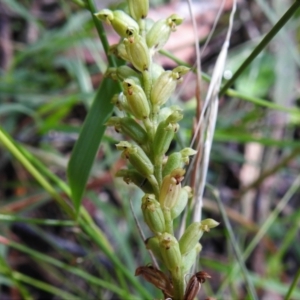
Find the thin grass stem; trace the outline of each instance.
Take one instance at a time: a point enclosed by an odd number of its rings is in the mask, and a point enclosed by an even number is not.
[[[234,233],[227,215],[219,195],[215,188],[207,184],[207,186],[211,191],[214,197],[217,201],[218,206],[225,224],[226,228],[228,232],[232,247],[233,247],[235,255],[243,274],[247,287],[249,294],[253,300],[258,300],[258,297],[256,293],[255,289],[248,273],[248,271],[246,267],[240,250],[238,246],[238,244],[235,238]]]
[[[75,226],[78,224],[77,223],[71,220],[59,220],[43,219],[29,218],[17,216],[16,215],[0,214],[0,221],[13,222],[23,222],[33,224],[45,225],[52,226]]]
[[[29,255],[35,259],[47,263],[76,275],[84,279],[91,284],[93,284],[105,289],[109,290],[122,297],[129,294],[126,293],[116,285],[108,282],[92,275],[83,270],[79,269],[78,267],[74,267],[60,261],[47,255],[45,255],[32,249],[18,243],[12,241],[8,241],[8,246]],[[132,299],[137,299],[132,295],[131,295]]]
[[[235,81],[250,64],[278,33],[282,28],[292,17],[296,12],[298,9],[300,5],[300,1],[296,0],[287,11],[272,28],[265,36],[252,52],[233,75],[230,80],[227,81],[221,89],[219,95],[223,95],[226,91]]]
[[[39,280],[35,279],[16,271],[12,271],[12,275],[14,279],[32,286],[36,288],[47,292],[53,295],[59,296],[60,298],[65,299],[80,300],[82,299],[78,297],[61,289],[55,287],[49,284],[43,282]]]
[[[228,96],[233,97],[247,101],[260,106],[268,108],[273,110],[277,110],[283,112],[290,113],[296,116],[300,116],[300,110],[296,108],[293,108],[285,107],[261,98],[250,96],[241,92],[235,90],[230,88],[228,88],[225,93]],[[187,63],[179,59],[171,53],[165,50],[160,50],[160,53],[166,57],[170,58],[172,60],[178,64],[183,66],[190,67],[193,72],[195,72],[195,68],[191,68],[191,66]],[[201,76],[204,81],[209,82],[211,81],[211,77],[207,74],[202,72]]]
[[[23,300],[33,300],[33,298],[30,294],[28,290],[24,287],[22,283],[13,276],[13,272],[12,270],[7,264],[4,258],[0,255],[0,275],[1,273],[7,276],[14,284],[18,289],[18,290],[23,298],[25,299]]]
[[[291,285],[290,286],[290,287],[287,294],[286,295],[284,299],[285,300],[290,300],[294,290],[297,286],[297,282],[299,281],[300,275],[300,268],[298,268],[298,270]]]

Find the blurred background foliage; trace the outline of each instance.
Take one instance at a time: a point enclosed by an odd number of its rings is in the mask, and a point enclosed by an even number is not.
[[[300,255],[299,154],[300,150],[299,75],[299,9],[289,22],[238,78],[230,91],[220,99],[220,107],[208,178],[208,182],[218,191],[232,228],[227,226],[213,194],[208,189],[205,195],[204,217],[211,217],[221,222],[220,226],[202,238],[203,249],[198,268],[209,273],[213,278],[203,286],[199,300],[209,296],[219,299],[250,299],[230,240],[230,233],[234,234],[236,244],[244,255],[249,278],[256,288],[259,299],[300,299],[299,275]],[[50,171],[66,182],[66,169],[71,152],[107,67],[106,57],[96,32],[90,12],[71,1],[55,0],[2,0],[0,5],[0,115],[1,127]],[[0,298],[6,299],[147,299],[118,273],[117,267],[61,209],[20,163],[0,143]],[[109,127],[104,136],[94,164],[82,204],[106,236],[119,259],[133,275],[137,267],[150,261],[136,227],[129,203],[130,198],[137,218],[141,220],[140,201],[141,193],[113,176],[125,164],[113,145],[122,137]],[[230,77],[293,2],[276,0],[239,0],[237,13],[224,80]],[[199,1],[193,3],[201,41],[203,72],[210,74],[225,37],[232,1],[226,1],[223,12],[209,40],[208,35],[211,31],[223,1]],[[178,58],[190,64],[195,62],[193,38],[187,42],[184,38],[192,29],[185,1],[151,1],[151,17],[161,18],[174,12],[185,14],[186,27],[177,29],[177,36],[167,48]],[[180,122],[181,129],[171,151],[190,144],[196,107],[195,90],[195,76],[191,73],[189,78],[182,84],[172,101],[185,109],[185,118]],[[159,293],[141,279],[137,279],[139,285],[149,291],[153,298],[160,297]],[[156,58],[167,69],[174,67],[174,62],[162,55]],[[110,1],[98,1],[97,8],[101,9],[110,5]],[[108,27],[108,40],[113,42],[115,38]],[[204,96],[208,84],[204,83],[202,93]],[[64,194],[58,186],[53,186],[57,192]],[[292,286],[292,297],[287,293]]]

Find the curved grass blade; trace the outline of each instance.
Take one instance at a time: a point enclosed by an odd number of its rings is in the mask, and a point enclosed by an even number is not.
[[[119,85],[107,78],[104,78],[99,89],[98,90],[92,105],[83,125],[78,139],[73,150],[68,166],[67,173],[72,196],[72,200],[76,211],[78,213],[80,207],[81,201],[93,162],[97,152],[106,127],[104,124],[109,116],[111,115],[113,109],[113,105],[110,100],[114,94],[119,92]]]

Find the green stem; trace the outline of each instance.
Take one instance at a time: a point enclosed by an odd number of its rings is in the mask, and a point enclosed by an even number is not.
[[[159,188],[160,186],[161,188],[162,180],[162,157],[158,158],[160,159],[156,159],[154,166],[154,174],[157,180]]]
[[[184,277],[181,271],[181,270],[180,266],[175,272],[171,272],[171,274],[174,290],[174,297],[171,299],[176,300],[182,300],[184,296],[185,288],[185,282]]]
[[[231,79],[228,81],[226,83],[222,88],[219,94],[223,95],[226,91],[234,82],[241,74],[250,64],[257,56],[269,43],[273,38],[281,29],[291,18],[296,12],[300,5],[300,1],[296,0],[294,3],[281,18],[272,28],[266,35],[253,51],[238,69],[233,75]]]
[[[151,175],[147,177],[148,180],[151,184],[153,188],[154,193],[157,199],[158,199],[159,193],[159,186],[157,181],[154,175]]]
[[[145,38],[146,32],[146,24],[144,19],[140,19],[138,22],[140,30],[140,35]]]
[[[165,220],[166,232],[171,234],[174,235],[173,224],[173,220],[171,216],[171,212],[170,209],[163,209],[164,218]]]
[[[148,100],[151,106],[152,106],[150,101],[150,97],[152,84],[152,78],[150,73],[150,69],[142,72],[143,80],[143,84],[145,93]],[[150,67],[151,69],[151,65],[150,63]]]
[[[148,134],[150,144],[151,143],[152,143],[154,139],[155,133],[155,129],[154,125],[150,119],[148,118],[143,120],[143,123]]]

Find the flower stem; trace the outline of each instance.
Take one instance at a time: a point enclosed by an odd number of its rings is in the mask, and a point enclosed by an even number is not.
[[[185,286],[185,285],[184,277],[181,270],[181,266],[179,266],[177,270],[175,272],[171,272],[172,282],[173,280],[174,291],[174,295],[172,299],[175,300],[182,300],[184,296]]]
[[[151,184],[152,185],[155,196],[158,198],[159,194],[159,186],[157,181],[154,175],[151,175],[147,177],[148,180]]]
[[[158,157],[160,158],[155,160],[154,169],[154,174],[157,180],[159,187],[161,187],[162,181],[162,157]]]
[[[173,225],[173,221],[171,217],[171,213],[170,209],[163,209],[164,219],[165,217],[166,232],[170,233],[170,234],[174,235]]]
[[[152,79],[150,74],[150,70],[145,70],[145,71],[142,72],[143,80],[144,87],[145,93],[150,104],[151,104],[150,101],[150,96],[152,84]],[[151,63],[150,65],[150,69],[151,69]]]
[[[145,119],[144,118],[143,122],[146,130],[148,134],[150,143],[152,143],[154,139],[155,134],[155,130],[154,126],[152,122],[149,118]]]

